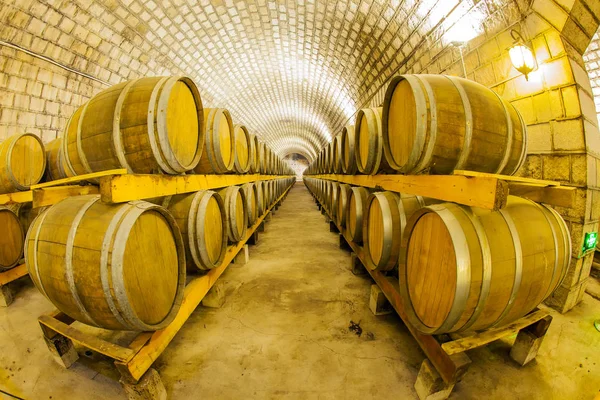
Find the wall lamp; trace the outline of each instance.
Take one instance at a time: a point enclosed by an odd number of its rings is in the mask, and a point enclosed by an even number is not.
[[[525,45],[525,42],[521,34],[514,29],[510,31],[511,36],[515,41],[513,45],[509,50],[509,55],[513,66],[525,76],[526,80],[528,80],[528,74],[537,69],[537,64],[535,56],[533,52],[529,47]]]

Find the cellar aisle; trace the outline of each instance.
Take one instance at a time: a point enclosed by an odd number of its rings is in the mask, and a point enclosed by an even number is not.
[[[200,308],[193,315],[154,366],[160,372],[171,399],[201,398],[206,399],[272,398],[305,399],[416,398],[413,386],[423,355],[397,315],[374,317],[368,309],[370,279],[366,276],[354,276],[349,270],[349,253],[338,248],[338,236],[330,232],[304,185],[297,183],[260,238],[258,245],[250,248],[250,262],[245,265],[231,265],[220,280],[227,300],[221,309]],[[590,399],[600,388],[600,361],[586,357],[590,348],[600,347],[600,333],[591,325],[594,319],[600,318],[600,303],[586,295],[584,301],[565,316],[552,312],[555,318],[536,361],[521,369],[509,359],[507,350],[511,340],[499,341],[485,348],[468,352],[474,364],[452,394],[453,399],[510,398],[546,399]],[[14,304],[0,310],[0,365],[12,366],[7,370],[0,369],[0,389],[22,398],[33,399],[95,399],[124,398],[124,393],[117,382],[105,376],[111,368],[103,369],[100,373],[86,365],[84,357],[69,370],[63,370],[54,363],[42,339],[36,316],[53,308],[25,278]],[[362,331],[360,337],[349,328],[351,321],[360,324]],[[11,398],[0,393],[0,399]]]

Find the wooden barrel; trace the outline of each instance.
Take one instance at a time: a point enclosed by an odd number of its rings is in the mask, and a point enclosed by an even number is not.
[[[344,227],[346,226],[346,221],[348,201],[350,194],[351,186],[346,184],[339,184],[338,186],[336,216],[336,220],[339,226]]]
[[[241,186],[241,189],[244,191],[246,202],[245,201],[248,218],[248,227],[252,226],[256,221],[259,215],[258,198],[258,191],[255,183],[246,183]]]
[[[328,200],[329,202],[328,207],[329,205],[330,216],[334,221],[337,220],[338,197],[338,191],[339,183],[334,181],[332,181]]]
[[[64,169],[64,163],[62,149],[62,142],[63,138],[59,137],[50,142],[45,145],[46,157],[46,181],[50,181],[62,179],[67,178],[67,175]]]
[[[333,152],[332,160],[333,164],[333,173],[340,174],[344,171],[342,169],[343,157],[342,138],[340,134],[333,139],[332,153]]]
[[[235,155],[235,142],[234,127],[231,116],[228,110],[221,108],[214,108],[210,109],[204,109],[204,117],[206,122],[205,133],[205,149],[197,166],[194,170],[197,174],[223,174],[232,172],[234,167]]]
[[[388,164],[384,155],[383,147],[382,128],[382,108],[368,108],[360,110],[357,114],[355,126],[355,160],[358,171],[364,174],[376,174],[379,172],[387,172],[392,171]]]
[[[357,187],[352,187],[349,195],[346,213],[346,223],[347,233],[350,239],[357,244],[361,244],[363,241],[363,217],[366,212],[366,205],[370,192],[367,188],[356,186]]]
[[[237,243],[244,238],[248,224],[248,216],[246,206],[246,200],[244,191],[238,186],[230,186],[219,190],[219,194],[223,200],[225,207],[225,211],[227,218],[227,233],[229,241],[233,243]]]
[[[142,201],[136,201],[120,204],[108,204],[101,202],[99,195],[69,197],[47,209],[35,219],[27,235],[25,243],[25,256],[29,275],[37,287],[60,311],[81,322],[106,329],[151,331],[163,328],[173,320],[181,304],[185,282],[185,255],[181,235],[172,215],[164,208]]]
[[[259,173],[259,152],[258,154],[259,142],[258,137],[250,133],[250,165],[249,172],[253,174]]]
[[[343,128],[341,136],[342,166],[342,172],[345,174],[354,175],[357,171],[356,159],[355,150],[355,129],[354,125],[348,125]]]
[[[199,163],[204,144],[203,130],[204,124],[203,109],[198,89],[190,78],[178,76],[171,77],[151,77],[123,82],[100,92],[79,108],[68,121],[63,136],[64,169],[67,175],[72,176],[125,167],[130,173],[151,173],[162,172],[170,174],[180,174],[191,170]]]
[[[257,205],[258,217],[262,216],[267,208],[265,196],[263,188],[262,181],[255,181],[254,184],[257,196]]]
[[[526,125],[513,105],[485,86],[466,79],[441,75],[402,75],[394,78],[387,89],[383,110],[383,137],[385,154],[390,166],[399,172],[411,174],[427,171],[432,174],[448,174],[457,169],[513,175],[524,162],[526,151]]]
[[[400,290],[409,320],[420,331],[430,334],[486,329],[510,323],[534,309],[558,287],[564,278],[570,261],[571,245],[568,228],[558,213],[552,209],[525,199],[509,196],[507,206],[497,212],[444,203],[426,207],[415,213],[407,224],[402,249],[406,256],[399,266]]]
[[[366,265],[369,269],[387,271],[393,269],[398,263],[402,236],[408,219],[418,210],[425,206],[424,199],[420,196],[408,195],[385,191],[373,193],[368,199],[363,220],[363,240]]]
[[[27,133],[14,135],[8,138],[0,143],[0,194],[28,190],[30,186],[38,183],[42,178],[44,174],[46,166],[46,158],[44,146],[40,138],[33,134]]]
[[[13,207],[9,206],[0,206],[0,225],[2,228],[2,234],[0,234],[0,271],[7,270],[17,265],[19,261],[23,256],[24,240],[25,234],[18,217]]]
[[[186,254],[187,271],[208,270],[218,267],[222,264],[227,248],[227,236],[226,215],[223,201],[216,192],[209,190],[202,190],[198,192],[169,196],[165,206],[173,216],[181,232]]]
[[[234,158],[234,171],[238,174],[244,174],[248,172],[250,168],[251,158],[251,143],[250,136],[246,127],[242,125],[238,124],[234,126],[235,147]]]

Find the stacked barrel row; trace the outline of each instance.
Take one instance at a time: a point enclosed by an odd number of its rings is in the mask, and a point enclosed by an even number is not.
[[[554,209],[528,200],[509,195],[507,207],[497,212],[417,196],[356,186],[311,176],[321,174],[449,174],[458,169],[513,175],[522,164],[526,153],[526,130],[522,118],[513,106],[490,89],[465,79],[436,75],[404,75],[393,79],[387,90],[383,107],[359,110],[354,125],[346,126],[309,167],[304,178],[304,183],[351,243],[362,248],[364,265],[371,270],[398,275],[400,295],[410,322],[421,332],[432,334],[485,329],[510,323],[534,309],[559,286],[566,273],[571,253],[571,242],[566,223]]]
[[[394,78],[387,89],[383,106],[359,110],[353,123],[346,126],[306,169],[305,174],[365,174],[370,175],[386,173],[407,174],[449,174],[456,170],[467,170],[508,175],[513,175],[524,162],[526,154],[526,125],[515,107],[493,91],[480,84],[466,79],[441,75],[403,75]]]
[[[0,208],[0,223],[8,229],[0,239],[0,269],[12,268],[24,255],[30,276],[37,287],[59,310],[81,322],[108,329],[127,330],[157,330],[169,325],[181,305],[187,272],[203,273],[222,266],[226,255],[233,245],[248,238],[248,231],[284,194],[296,179],[277,175],[291,174],[291,170],[264,144],[241,125],[234,125],[228,111],[220,108],[203,109],[197,88],[190,79],[179,77],[142,78],[119,84],[99,93],[78,109],[67,123],[63,136],[47,145],[49,180],[125,167],[129,173],[162,174],[252,174],[271,175],[245,184],[120,204],[104,204],[98,195],[69,197],[48,208],[31,210],[31,205]],[[28,134],[12,137],[0,145],[0,155],[6,168],[0,170],[0,182],[4,191],[25,190],[40,179],[46,164],[45,149],[37,137]]]

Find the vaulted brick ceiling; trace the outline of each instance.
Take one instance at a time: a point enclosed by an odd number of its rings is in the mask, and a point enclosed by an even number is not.
[[[520,11],[516,0],[439,0],[258,1],[109,0],[94,2],[83,0],[41,2],[16,0],[9,6],[7,0],[0,13],[0,38],[30,49],[109,83],[114,83],[144,75],[183,74],[191,76],[200,88],[205,106],[229,108],[236,122],[245,124],[281,155],[298,152],[312,159],[321,147],[337,134],[359,108],[367,106],[393,74],[406,71],[418,72],[427,70],[420,55],[447,46],[452,32],[474,25],[478,34],[484,34],[496,20],[505,20]]]

